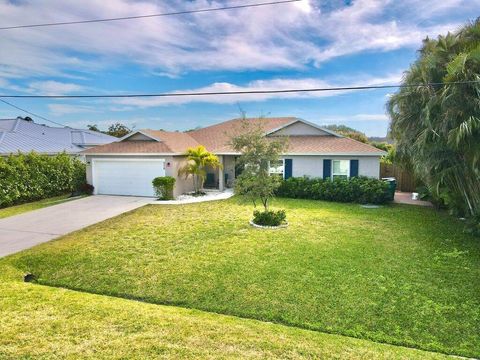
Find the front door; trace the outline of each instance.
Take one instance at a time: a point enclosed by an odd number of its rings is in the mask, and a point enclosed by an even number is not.
[[[242,173],[244,169],[244,165],[239,163],[238,160],[239,157],[237,155],[235,158],[235,172],[234,177],[236,178]]]

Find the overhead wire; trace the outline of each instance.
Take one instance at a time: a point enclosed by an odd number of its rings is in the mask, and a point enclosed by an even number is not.
[[[277,1],[272,1],[259,3],[225,6],[221,7],[189,10],[177,11],[151,14],[128,16],[121,17],[94,19],[71,21],[54,22],[46,23],[30,24],[6,26],[0,27],[0,30],[8,30],[28,28],[33,28],[57,26],[61,26],[83,24],[107,22],[132,20],[150,18],[182,15],[203,13],[220,11],[268,6],[278,5],[297,2],[305,0],[281,0]]]
[[[64,127],[70,127],[66,125],[49,119],[43,116],[37,114],[11,103],[0,98],[0,102],[17,109],[28,114],[39,118],[57,125]]]
[[[328,87],[320,88],[302,88],[280,89],[250,90],[221,91],[181,92],[151,93],[115,94],[96,94],[62,95],[52,95],[30,94],[25,95],[11,94],[0,94],[0,98],[23,98],[46,99],[67,99],[102,98],[140,98],[163,97],[207,96],[214,95],[220,96],[227,95],[262,94],[297,93],[318,92],[341,91],[370,90],[375,89],[405,88],[426,87],[461,85],[480,83],[479,79],[469,81],[441,82],[409,84],[375,85],[351,86]]]

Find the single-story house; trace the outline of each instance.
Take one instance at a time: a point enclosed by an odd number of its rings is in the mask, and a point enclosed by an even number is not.
[[[110,143],[119,140],[115,137],[94,131],[64,127],[52,127],[42,124],[38,124],[29,118],[18,117],[15,119],[0,119],[0,156],[6,156],[20,152],[25,153],[33,151],[42,154],[52,155],[64,152],[68,154],[79,154],[86,149],[99,145]]]
[[[193,190],[192,180],[178,176],[178,170],[187,162],[184,154],[187,148],[202,145],[219,157],[223,168],[207,170],[206,186],[222,190],[226,187],[230,187],[241,170],[237,165],[237,159],[240,154],[234,151],[229,143],[232,136],[242,130],[241,122],[245,119],[235,119],[189,132],[170,132],[145,129],[132,132],[116,142],[92,148],[83,152],[87,162],[87,181],[94,186],[95,194],[153,196],[152,179],[158,176],[171,176],[176,177],[175,196]],[[340,135],[317,125],[295,117],[282,117],[280,118],[251,118],[245,120],[259,125],[267,137],[288,136],[288,151],[284,154],[278,164],[270,164],[270,171],[285,178],[306,176],[327,178],[361,176],[378,178],[380,171],[380,157],[386,153],[374,147]]]

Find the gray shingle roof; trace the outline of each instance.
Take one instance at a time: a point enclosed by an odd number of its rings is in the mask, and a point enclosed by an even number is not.
[[[59,153],[64,151],[68,153],[77,153],[82,151],[89,147],[99,145],[110,143],[119,139],[97,132],[66,127],[52,127],[17,118],[18,119],[0,119],[0,155],[4,155],[12,153],[34,151],[40,153],[52,154]]]

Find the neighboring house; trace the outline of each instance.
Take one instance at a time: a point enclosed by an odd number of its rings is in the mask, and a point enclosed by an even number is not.
[[[223,165],[221,169],[208,169],[206,186],[221,189],[231,186],[234,179],[242,171],[236,164],[236,160],[240,154],[234,151],[229,143],[232,136],[240,132],[242,119],[234,119],[222,123],[188,132],[171,132],[151,130],[141,130],[135,131],[116,142],[89,149],[83,152],[86,156],[87,164],[87,180],[94,186],[96,194],[153,196],[152,179],[158,176],[171,176],[176,177],[175,196],[192,190],[192,180],[178,176],[178,170],[186,161],[184,154],[187,148],[202,145],[217,155]],[[260,125],[267,137],[289,136],[289,147],[279,163],[270,165],[270,171],[286,178],[307,176],[329,178],[358,176],[379,177],[380,167],[380,157],[386,153],[374,147],[342,136],[301,119],[290,117],[281,118],[255,118],[246,120]]]
[[[63,152],[70,154],[77,154],[86,149],[99,145],[110,143],[118,140],[117,138],[98,132],[67,127],[52,127],[42,124],[38,124],[27,118],[19,117],[15,119],[0,119],[0,156],[6,156],[20,152],[25,153],[33,151],[42,154],[54,155]]]

